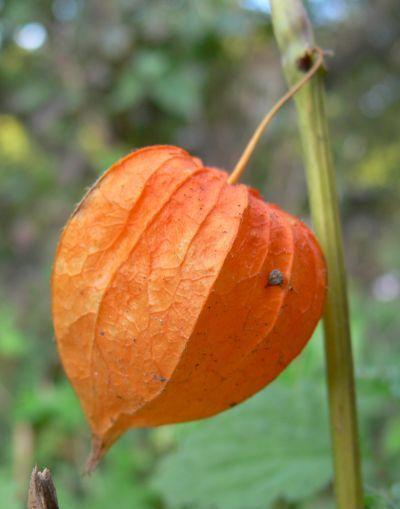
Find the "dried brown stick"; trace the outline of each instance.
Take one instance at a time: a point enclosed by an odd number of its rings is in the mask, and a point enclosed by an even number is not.
[[[55,486],[51,476],[50,470],[46,468],[42,471],[39,470],[37,466],[35,466],[32,472],[29,487],[27,509],[59,509]]]

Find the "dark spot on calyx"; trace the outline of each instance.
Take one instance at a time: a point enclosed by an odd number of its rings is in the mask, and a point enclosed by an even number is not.
[[[284,277],[282,272],[279,269],[275,269],[270,272],[268,276],[268,280],[266,286],[280,286],[282,285],[284,281]]]
[[[160,382],[167,382],[168,380],[169,379],[165,377],[157,374],[153,374],[153,379]]]

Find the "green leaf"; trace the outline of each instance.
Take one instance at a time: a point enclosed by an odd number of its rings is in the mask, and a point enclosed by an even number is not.
[[[24,387],[19,396],[15,402],[14,416],[16,420],[27,421],[36,425],[51,422],[53,428],[56,422],[61,425],[64,432],[73,432],[82,422],[82,413],[80,409],[78,401],[69,383],[63,381],[62,383],[40,387]]]
[[[0,356],[11,359],[12,358],[20,358],[26,353],[27,349],[26,342],[22,334],[15,325],[12,311],[8,308],[0,309]]]
[[[331,465],[326,408],[324,400],[323,384],[316,381],[290,384],[279,381],[237,408],[208,420],[188,425],[178,442],[177,449],[162,461],[154,485],[164,496],[169,507],[185,507],[229,509],[266,509],[279,497],[292,501],[304,499],[317,492],[327,484],[331,477]]]
[[[41,76],[43,77],[33,77],[28,81],[21,84],[12,96],[12,102],[19,112],[29,113],[33,112],[39,108],[44,106],[45,102],[56,93],[53,85],[50,81],[49,77]]]
[[[184,116],[189,116],[198,114],[201,108],[202,89],[203,83],[201,70],[184,66],[178,66],[170,71],[163,79],[153,83],[152,92],[153,99],[164,109],[168,112]]]
[[[20,506],[17,495],[17,488],[15,483],[10,480],[10,476],[8,474],[5,470],[0,470],[0,500],[4,501],[7,509],[20,509]]]
[[[140,449],[138,443],[142,437],[140,432],[136,431],[122,437],[117,447],[112,449],[98,468],[90,477],[82,476],[75,470],[71,471],[71,465],[65,464],[59,469],[57,487],[60,508],[89,509],[110,509],[110,507],[140,509],[153,509],[159,506],[157,497],[153,490],[148,486],[146,471],[152,463],[147,452]],[[79,495],[71,493],[70,487],[72,483],[77,483]]]
[[[384,436],[383,445],[385,451],[388,456],[396,456],[400,454],[400,416],[395,416],[390,420],[389,420],[386,428]]]
[[[365,509],[398,509],[398,500],[396,500],[391,496],[389,496],[370,486],[365,486],[365,498],[364,496]]]
[[[138,77],[133,67],[127,67],[120,75],[116,84],[109,97],[108,102],[112,110],[112,111],[119,112],[134,105],[141,100],[145,92],[145,87],[143,82]]]

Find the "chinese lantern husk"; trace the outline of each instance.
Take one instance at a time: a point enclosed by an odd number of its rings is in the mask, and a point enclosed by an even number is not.
[[[263,200],[256,192],[243,185],[229,185],[226,172],[207,167],[179,147],[155,146],[137,150],[112,166],[88,193],[69,220],[59,243],[52,278],[53,299],[52,308],[58,347],[65,370],[79,397],[93,433],[92,466],[121,433],[134,426],[156,426],[208,417],[238,404],[271,382],[300,352],[310,337],[323,311],[326,282],[325,263],[314,235],[302,222]],[[268,277],[273,269],[282,272],[282,284],[270,285]]]

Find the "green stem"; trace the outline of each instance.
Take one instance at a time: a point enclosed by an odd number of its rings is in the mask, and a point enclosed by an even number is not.
[[[324,319],[325,345],[328,389],[335,476],[335,486],[338,509],[361,509],[363,505],[362,485],[361,480],[353,366],[342,238],[334,171],[325,111],[325,98],[322,72],[318,72],[297,94],[294,98],[298,115],[313,225],[325,254],[328,270],[328,288]],[[277,42],[281,52],[284,71],[289,85],[293,85],[313,62],[312,50],[314,43],[312,27],[301,0],[270,0],[273,26]]]

